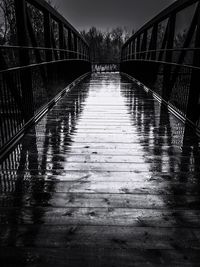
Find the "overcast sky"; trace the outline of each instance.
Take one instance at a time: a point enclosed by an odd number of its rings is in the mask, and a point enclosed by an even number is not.
[[[87,29],[93,26],[104,30],[112,28],[118,26],[125,26],[130,29],[134,29],[136,30],[140,27],[159,12],[170,4],[174,2],[174,0],[52,0],[58,8],[60,13],[74,26],[79,30]]]

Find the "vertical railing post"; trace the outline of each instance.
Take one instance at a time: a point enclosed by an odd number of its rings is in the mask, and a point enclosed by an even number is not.
[[[91,61],[91,54],[88,46],[87,49],[88,60]]]
[[[171,15],[168,22],[167,33],[167,43],[165,59],[164,61],[167,62],[171,63],[172,61],[173,52],[172,52],[174,41],[175,28],[176,18],[176,14],[171,14]],[[165,64],[164,69],[163,89],[162,96],[166,101],[169,101],[172,89],[171,86],[171,74],[172,68],[171,64]]]
[[[132,40],[132,52],[131,59],[134,59],[135,51],[135,40]]]
[[[126,57],[127,61],[129,58],[129,44],[127,44]]]
[[[136,58],[139,59],[140,58],[140,54],[138,54],[140,51],[140,36],[138,36],[137,39],[136,48],[137,46],[136,50],[137,54]]]
[[[192,121],[196,123],[200,118],[200,96],[199,79],[200,71],[198,70],[192,70],[190,87],[188,100],[187,111],[187,117]],[[197,21],[196,35],[195,44],[195,48],[199,48],[194,51],[193,60],[193,66],[200,68],[200,4],[199,2],[197,9],[198,18]]]
[[[75,55],[74,56],[77,60],[78,56],[78,52],[77,54],[78,50],[77,52],[78,44],[77,46],[78,38],[78,37],[74,35],[74,47]]]
[[[147,30],[145,30],[143,36],[143,38],[141,48],[141,52],[143,52],[147,50]],[[144,59],[146,58],[146,52],[145,54],[141,54],[141,58]]]
[[[85,50],[86,48],[84,43],[82,43],[82,52],[83,54],[82,59],[85,60],[86,59],[85,56]]]
[[[68,49],[71,51],[72,49],[72,33],[70,29],[68,29]],[[73,52],[69,52],[69,59],[73,58],[72,57],[72,53]]]
[[[33,100],[32,79],[32,75],[31,70],[27,69],[26,70],[20,71],[20,79],[22,95],[22,101],[24,105],[25,109],[23,116],[25,120],[26,121],[27,121],[33,116],[34,112]],[[17,33],[18,46],[29,46],[28,35],[27,25],[27,21],[26,14],[27,16],[26,8],[26,4],[25,0],[15,0],[16,25]],[[20,65],[22,66],[30,65],[29,50],[25,49],[20,49],[19,53],[19,57]]]
[[[81,54],[80,56],[81,50],[81,40],[78,36],[76,39],[77,39],[76,44],[77,42],[77,48],[76,49],[77,55],[77,59],[81,59]]]
[[[129,42],[127,45],[127,56],[126,58],[128,61],[129,57]]]
[[[82,40],[80,38],[80,42],[79,53],[82,54],[78,57],[81,59],[84,59],[84,44]]]
[[[62,22],[59,22],[59,47],[60,49],[64,49],[64,27]],[[60,52],[60,59],[64,59],[64,52],[62,52],[64,51]]]
[[[45,47],[49,49],[47,50],[46,51],[46,61],[52,61],[52,52],[51,48],[52,50],[51,34],[51,22],[50,13],[47,11],[45,11],[44,14],[44,39]]]
[[[157,23],[155,24],[154,24],[152,32],[152,37],[150,45],[150,50],[154,50],[154,52],[151,52],[151,54],[149,56],[151,60],[156,60],[156,51],[155,51],[157,48],[157,43],[158,27],[158,23]]]
[[[46,60],[48,62],[52,61],[53,59],[52,41],[51,34],[52,29],[51,28],[51,16],[50,14],[46,9],[43,14],[44,14],[44,38],[45,48],[47,48],[47,50],[45,50]],[[45,82],[46,88],[47,86],[47,91],[51,91],[52,78],[52,73],[54,72],[52,66],[47,64],[46,67],[47,78]]]
[[[129,47],[129,60],[131,60],[132,48],[132,42],[130,42]]]
[[[83,52],[84,54],[84,46],[82,41],[79,37],[78,49],[79,57],[79,59],[84,59]]]

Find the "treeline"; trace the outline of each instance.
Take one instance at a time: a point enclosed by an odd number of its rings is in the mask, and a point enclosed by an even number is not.
[[[94,27],[93,27],[86,31],[82,31],[81,33],[89,45],[91,53],[91,59],[93,62],[106,63],[106,62],[110,63],[119,62],[120,58],[121,48],[124,43],[133,33],[133,32],[129,31],[124,27],[117,27],[109,31],[101,31]]]

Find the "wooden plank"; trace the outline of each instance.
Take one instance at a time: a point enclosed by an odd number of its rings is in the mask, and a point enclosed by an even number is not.
[[[55,192],[62,193],[67,191],[69,193],[88,193],[95,194],[93,193],[102,194],[106,194],[104,193],[113,194],[111,193],[118,194],[136,194],[165,195],[169,196],[180,195],[190,195],[199,196],[199,189],[195,185],[191,186],[189,185],[185,186],[181,185],[178,188],[179,184],[174,184],[173,186],[163,187],[154,185],[151,189],[150,185],[145,187],[140,184],[135,184],[135,188],[126,188],[125,184],[118,187],[116,186],[106,188],[105,184],[102,185],[99,183],[100,188],[96,188],[96,185],[90,186],[84,185],[84,183],[75,185],[75,184],[70,186],[68,182],[57,183],[52,179],[52,183],[46,182],[45,184],[41,182],[41,187],[39,182],[38,185],[38,192],[43,191],[47,192],[51,192],[51,187],[49,190],[49,186],[53,186]],[[15,192],[15,188],[18,184],[18,182],[14,180],[8,180],[7,184],[3,185],[3,191],[1,188],[1,193],[10,193]],[[28,181],[21,184],[23,192],[30,187],[30,182]],[[12,184],[11,189],[8,185],[10,185]],[[43,189],[43,184],[45,186]]]
[[[171,197],[171,198],[177,195],[184,195],[188,196],[192,195],[197,196],[199,195],[199,188],[194,184],[186,184],[176,183],[172,184],[162,183],[139,183],[119,182],[114,185],[112,181],[107,184],[106,182],[92,183],[82,180],[83,181],[73,182],[64,181],[58,182],[52,177],[47,181],[41,179],[31,182],[28,180],[21,181],[21,178],[17,179],[7,179],[8,177],[4,178],[8,180],[6,185],[3,180],[1,183],[1,193],[14,193],[16,188],[20,182],[21,189],[24,193],[29,187],[31,191],[31,186],[37,185],[37,192],[46,192],[51,193],[53,187],[53,192],[60,193],[77,193],[84,194],[82,193],[101,194],[134,194],[157,195],[165,195]],[[12,184],[12,186],[9,190],[9,184]],[[22,179],[24,178],[22,175]]]
[[[101,151],[91,152],[93,151],[84,154],[83,152],[82,155],[80,150],[79,154],[71,153],[70,152],[66,155],[67,154],[54,154],[54,157],[53,162],[65,162],[82,163],[86,162],[95,163],[95,162],[102,163],[151,163],[160,163],[165,164],[169,163],[169,161],[173,159],[173,162],[176,164],[180,163],[181,159],[189,160],[191,158],[188,156],[183,156],[179,158],[175,157],[176,156],[171,157],[167,157],[167,156],[163,159],[161,160],[160,156],[150,156],[148,155],[144,157],[141,152],[141,155],[132,154],[134,155],[127,154],[123,154],[119,155],[115,154],[102,154]],[[47,154],[47,161],[48,163],[52,163],[52,158],[51,160],[52,155],[49,151]],[[32,157],[37,157],[39,153],[31,153]],[[200,160],[200,157],[196,157],[199,158]]]
[[[119,76],[93,76],[91,84],[84,84],[85,88],[79,96],[75,91],[68,100],[64,97],[51,112],[30,132],[24,138],[18,148],[2,166],[0,172],[1,177],[0,218],[0,258],[5,267],[28,266],[33,267],[56,266],[86,266],[91,267],[110,266],[199,266],[200,233],[199,170],[199,163],[198,143],[193,135],[188,137],[182,136],[185,126],[164,112],[160,113],[157,103],[129,85],[127,89],[119,83]],[[131,94],[132,90],[136,94],[131,96],[135,101],[137,109],[131,110],[129,98],[126,94]],[[142,119],[133,114],[144,113],[144,126]],[[86,90],[90,86],[91,90],[88,96]],[[110,107],[111,99],[116,102]],[[101,109],[106,113],[101,115]],[[111,82],[113,88],[108,87]],[[20,158],[26,159],[23,163]]]
[[[33,248],[3,248],[0,252],[0,258],[2,259],[3,267],[10,267],[33,266],[42,267],[46,266],[53,267],[57,266],[62,267],[68,266],[73,267],[81,266],[88,267],[98,267],[102,266],[107,267],[113,266],[122,267],[126,266],[130,267],[134,266],[138,267],[151,266],[149,267],[162,266],[167,267],[174,266],[191,266],[195,267],[199,266],[200,257],[198,250],[157,250],[151,249],[147,250],[143,249],[139,250],[135,249],[116,249],[112,248],[108,249],[101,248],[99,249],[94,246],[90,247],[79,246],[73,249],[73,250],[69,247],[63,249]]]
[[[1,226],[0,240],[1,246],[8,247],[12,246],[20,248],[25,246],[31,248],[65,248],[69,247],[73,248],[82,246],[83,247],[92,247],[108,249],[112,248],[117,249],[157,249],[161,250],[186,249],[200,249],[200,242],[199,237],[200,233],[200,229],[176,228],[162,228],[140,227],[138,228],[132,227],[92,226],[67,226],[29,225],[20,225],[16,227],[16,232],[12,234],[12,226]],[[9,238],[7,240],[7,236],[10,231]]]
[[[78,183],[71,183],[71,184],[63,182],[57,183],[55,188],[55,192],[63,192],[66,190],[69,194],[70,192],[77,193],[82,193],[86,192],[97,193],[107,193],[142,194],[159,194],[168,195],[168,194],[172,195],[183,194],[188,195],[192,194],[197,195],[199,194],[199,188],[194,184],[177,183],[171,184],[167,182],[144,182],[146,183],[140,182],[118,182],[114,183],[113,181],[109,182],[100,182],[96,181],[89,183],[83,181]]]
[[[0,208],[0,224],[2,225],[11,224],[14,216],[16,225],[23,223],[24,224],[34,224],[59,225],[75,225],[121,226],[148,227],[179,227],[200,228],[200,210],[181,210],[171,209],[167,210],[143,209],[112,208],[50,208],[42,207],[40,208],[23,208],[23,210],[15,208]]]
[[[0,174],[10,179],[26,178],[28,182],[30,178],[36,178],[31,180],[31,183],[41,180],[48,182],[63,182],[81,180],[85,178],[96,179],[100,182],[109,180],[113,182],[128,181],[145,183],[143,182],[156,182],[160,184],[162,182],[169,185],[172,183],[172,185],[183,186],[189,186],[194,185],[198,188],[199,178],[199,172],[190,172],[186,171],[178,172],[165,172],[167,173],[156,171],[158,172],[143,172],[137,171],[133,172],[123,171],[125,172],[113,171],[107,171],[109,172],[101,171],[92,171],[76,170],[72,171],[59,169],[55,170],[50,170],[40,169],[30,170],[20,169],[22,170],[4,168],[6,169],[0,170]],[[183,176],[187,176],[185,180],[182,179]]]
[[[186,210],[191,209],[200,210],[200,200],[198,196],[192,195],[166,195],[130,194],[110,194],[102,193],[104,194],[81,193],[62,193],[40,192],[35,192],[32,194],[27,195],[22,200],[20,194],[20,193],[11,194],[7,194],[0,197],[0,206],[9,208],[16,207],[20,208],[20,206],[27,207],[41,207],[64,208],[75,208],[79,207],[86,208],[115,208],[138,209],[160,209],[164,210],[175,209]]]
[[[168,174],[170,173],[170,168],[169,163],[152,163],[148,164],[142,163],[135,163],[123,162],[119,164],[117,163],[109,163],[109,162],[102,164],[103,163],[89,162],[85,162],[81,163],[77,162],[78,163],[66,162],[62,162],[61,160],[60,164],[56,164],[56,162],[48,163],[46,164],[45,169],[43,166],[43,170],[50,170],[55,169],[55,165],[57,165],[57,171],[61,171],[62,172],[63,170],[68,171],[87,171],[114,172],[114,171],[121,172],[133,172],[137,173],[146,172],[150,172],[154,173],[159,172],[161,167],[162,167],[162,172]],[[32,163],[31,166],[24,166],[24,170],[38,170],[39,164],[37,163]],[[187,166],[186,164],[188,171],[192,172],[196,171],[195,170],[199,172],[199,168],[195,166],[191,165]]]

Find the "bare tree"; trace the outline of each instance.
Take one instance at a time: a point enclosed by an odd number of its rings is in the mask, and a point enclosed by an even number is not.
[[[16,45],[16,28],[15,7],[15,1],[13,0],[0,0],[0,44],[3,45],[5,44]],[[42,18],[42,12],[36,9],[34,6],[27,3],[27,5],[32,22],[33,27],[37,37],[37,39],[42,46],[42,39],[41,41],[42,32],[41,34],[42,28],[42,23],[43,25]],[[51,0],[46,0],[54,9],[58,9],[57,5]]]
[[[106,63],[107,62],[111,63],[114,62],[118,62],[120,59],[121,48],[125,41],[131,36],[131,32],[126,28],[118,27],[115,28],[110,31],[104,32],[99,30],[94,27],[92,27],[86,32],[87,31],[82,31],[81,33],[88,43],[90,47],[92,61],[95,62],[102,62]]]
[[[14,1],[12,0],[0,0],[0,12],[1,16],[0,21],[0,36],[1,44],[11,43],[15,43],[16,39],[15,18],[15,12]]]

